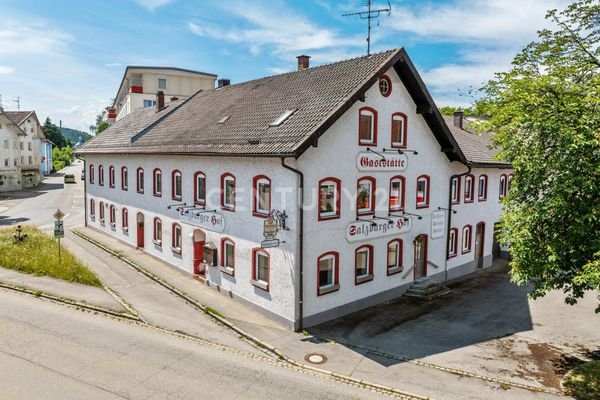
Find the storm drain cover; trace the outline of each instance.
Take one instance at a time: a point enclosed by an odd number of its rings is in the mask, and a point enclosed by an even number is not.
[[[323,354],[315,353],[310,353],[306,355],[305,355],[304,359],[309,362],[313,364],[322,364],[326,362],[327,361],[327,357]]]

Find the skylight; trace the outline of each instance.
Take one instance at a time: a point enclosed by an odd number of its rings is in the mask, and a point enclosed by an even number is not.
[[[223,117],[216,123],[221,124],[223,124],[231,117],[228,115]]]
[[[294,110],[285,110],[282,114],[269,124],[270,127],[275,127],[279,126],[284,122],[292,115],[298,110],[296,109],[292,109]]]

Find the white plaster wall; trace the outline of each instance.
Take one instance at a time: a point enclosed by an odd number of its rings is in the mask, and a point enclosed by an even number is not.
[[[21,189],[21,178],[19,170],[14,164],[15,158],[19,164],[20,160],[20,151],[18,145],[20,138],[17,133],[17,129],[11,121],[4,117],[0,117],[0,123],[2,126],[0,130],[0,191],[8,191]],[[9,140],[9,149],[4,148],[4,140]],[[6,158],[9,160],[9,164],[6,168],[4,164]],[[17,143],[16,150],[14,143]]]

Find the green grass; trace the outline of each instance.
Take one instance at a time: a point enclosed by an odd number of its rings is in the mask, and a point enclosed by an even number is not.
[[[563,385],[567,393],[579,400],[596,400],[600,399],[600,360],[598,361],[593,361],[582,364],[574,368],[563,381]]]
[[[0,266],[20,272],[41,276],[47,276],[64,280],[92,286],[102,287],[102,283],[95,274],[63,247],[61,251],[61,259],[59,263],[57,241],[50,236],[33,227],[23,226],[23,233],[27,233],[27,237],[22,243],[14,243],[15,228],[8,228],[0,229]]]
[[[224,318],[226,317],[217,310],[209,306],[207,306],[205,307],[206,311],[207,311],[222,318]]]

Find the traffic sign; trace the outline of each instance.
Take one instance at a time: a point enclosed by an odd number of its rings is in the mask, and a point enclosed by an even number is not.
[[[56,222],[55,220],[54,233],[54,237],[58,239],[59,238],[64,238],[64,228],[63,221],[59,220],[57,220]]]
[[[65,214],[59,209],[57,209],[57,210],[53,215],[56,220],[61,220],[64,216]]]

